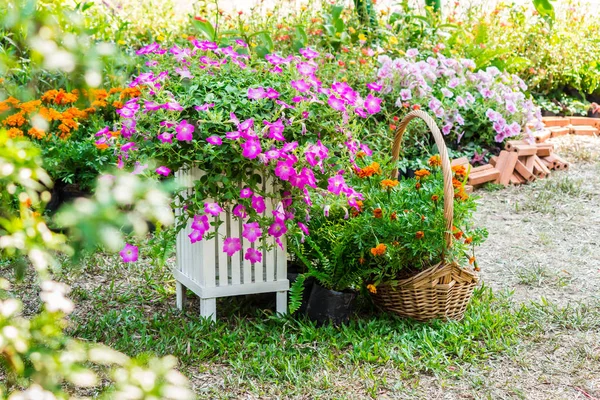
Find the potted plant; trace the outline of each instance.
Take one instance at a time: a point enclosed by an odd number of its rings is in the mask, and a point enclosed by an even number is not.
[[[362,280],[380,308],[403,316],[425,321],[435,318],[461,319],[477,279],[473,271],[478,269],[473,249],[485,239],[487,231],[473,227],[472,216],[477,204],[463,189],[469,172],[462,167],[451,168],[443,138],[434,121],[422,111],[413,111],[402,121],[395,139],[391,162],[375,162],[364,154],[359,155],[354,172],[346,178],[349,184],[362,194],[362,200],[354,207],[349,209],[332,197],[322,199],[330,216],[336,217],[342,213],[346,217],[328,224],[317,221],[318,226],[328,226],[330,248],[328,254],[344,266],[351,281]],[[415,177],[397,180],[395,176],[401,139],[408,121],[416,117],[424,118],[433,132],[440,154],[431,157],[426,168],[415,171]],[[317,277],[319,279],[336,281],[334,276]],[[310,221],[311,232],[319,232]],[[313,239],[320,243],[324,241],[321,236]]]

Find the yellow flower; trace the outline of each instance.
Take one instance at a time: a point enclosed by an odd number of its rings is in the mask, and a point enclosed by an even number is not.
[[[399,183],[397,180],[385,179],[382,181],[381,182],[381,186],[384,188],[386,188],[390,189],[398,185]]]
[[[353,34],[357,31],[352,27],[349,27],[348,29],[351,34]]]
[[[361,32],[358,36],[359,40],[362,41],[366,41],[367,39],[366,35],[365,35],[362,33]]]
[[[377,289],[376,289],[375,285],[371,284],[369,284],[368,283],[367,288],[371,293],[375,294],[377,293]]]
[[[125,45],[126,43],[127,42],[123,40],[119,40],[116,42],[120,45]]]
[[[161,35],[160,35],[157,37],[157,41],[164,41],[165,39],[165,37]]]
[[[396,45],[400,42],[399,41],[395,36],[391,36],[388,41],[390,45]]]

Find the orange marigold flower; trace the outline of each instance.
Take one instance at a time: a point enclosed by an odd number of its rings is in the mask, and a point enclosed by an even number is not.
[[[107,102],[103,100],[96,100],[91,103],[91,107],[98,108],[102,108],[107,106]]]
[[[385,179],[381,182],[381,186],[384,188],[386,188],[390,189],[398,185],[399,183],[397,180]]]
[[[371,253],[375,256],[377,256],[385,254],[387,248],[385,244],[379,243],[376,247],[371,249]]]
[[[9,104],[4,101],[0,102],[0,113],[1,113],[10,109],[12,107]]]
[[[142,94],[139,87],[134,87],[132,88],[127,88],[123,89],[120,95],[120,99],[124,99],[129,98],[138,97]]]
[[[381,173],[381,169],[378,163],[377,162],[373,162],[372,164],[364,168],[359,170],[357,174],[360,178],[370,177],[376,174],[380,174]]]
[[[62,123],[70,129],[72,129],[76,130],[78,127],[78,123],[72,119],[71,119],[66,118],[62,120]]]
[[[452,171],[456,174],[455,175],[463,176],[466,174],[466,170],[464,166],[462,165],[456,165],[452,167]]]
[[[124,104],[120,101],[114,101],[111,105],[117,109],[119,109],[123,108]]]
[[[23,137],[23,131],[17,128],[10,128],[7,132],[9,138]]]
[[[469,257],[469,264],[471,264],[475,263],[476,259],[473,255],[472,257]]]
[[[428,170],[424,169],[420,169],[420,170],[415,171],[414,175],[418,178],[416,179],[420,179],[430,175],[430,173]]]
[[[23,103],[22,103],[17,107],[22,111],[26,113],[30,113],[36,110],[41,105],[41,101],[39,100],[33,100],[31,101]]]
[[[462,189],[455,193],[454,198],[460,200],[465,201],[469,198],[468,194]]]
[[[119,87],[114,87],[116,88],[111,88],[108,93],[108,94],[112,94],[117,93],[122,91],[123,89]]]
[[[432,201],[437,202],[439,200],[439,196],[437,195],[432,195],[431,198]]]
[[[367,154],[363,151],[360,151],[355,155],[359,158],[364,158],[366,155]]]
[[[41,130],[34,127],[33,126],[30,130],[29,128],[28,134],[32,137],[36,139],[41,139],[46,136],[45,132]]]
[[[24,123],[25,125],[26,121],[24,117],[24,113],[25,112],[21,111],[17,113],[10,116],[5,119],[4,118],[3,124],[8,126],[17,127],[15,126],[21,127]]]
[[[463,185],[463,183],[457,179],[455,178],[453,178],[452,181],[453,187],[456,188],[461,188]]]
[[[53,89],[47,91],[41,96],[41,100],[45,102],[49,102],[53,101],[58,93],[58,91]]]
[[[121,135],[121,131],[119,130],[117,131],[111,131],[110,133],[111,137],[119,137]]]
[[[434,155],[430,157],[428,161],[428,164],[433,167],[437,167],[441,166],[441,159],[439,155]]]
[[[461,231],[457,231],[459,232],[456,232],[453,234],[454,236],[457,240],[461,238],[463,234],[463,232]]]
[[[424,232],[422,231],[417,231],[415,235],[415,238],[418,239],[422,239],[424,236]]]
[[[58,128],[63,134],[67,134],[70,133],[70,128],[66,125],[63,123],[61,123],[58,127]]]
[[[376,294],[377,292],[377,291],[376,287],[372,284],[368,284],[367,287],[367,288],[371,293]]]
[[[416,190],[419,190],[421,187],[421,185],[418,181],[415,186]]]
[[[390,220],[397,220],[397,214],[396,212],[392,212],[390,216]]]
[[[374,217],[377,218],[382,218],[383,212],[381,208],[377,208],[373,210]]]
[[[465,244],[471,244],[473,240],[473,238],[471,237],[466,237],[464,241]]]
[[[96,142],[95,146],[100,150],[104,150],[108,148],[109,147],[108,144],[104,143],[98,144]]]

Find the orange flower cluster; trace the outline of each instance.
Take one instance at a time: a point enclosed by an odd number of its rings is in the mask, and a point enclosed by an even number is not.
[[[81,122],[85,120],[99,109],[107,107],[109,97],[114,94],[118,94],[118,99],[113,102],[115,109],[119,104],[122,108],[122,101],[139,96],[141,92],[139,87],[133,88],[112,88],[108,91],[104,89],[76,90],[67,93],[64,89],[49,90],[42,94],[39,99],[21,103],[17,98],[10,97],[0,103],[0,114],[8,111],[8,115],[1,121],[3,125],[9,128],[8,133],[10,137],[17,137],[24,136],[24,131],[32,138],[39,140],[44,139],[49,134],[55,134],[62,139],[67,139],[73,132],[78,130]],[[37,116],[41,117],[48,123],[47,132],[32,124],[32,119]],[[89,100],[90,106],[86,108],[77,108],[72,104],[80,100],[80,95]]]
[[[430,173],[428,170],[424,169],[421,169],[414,172],[415,176],[417,179],[421,179],[430,175]]]
[[[376,174],[380,174],[381,173],[381,169],[379,163],[375,162],[372,163],[372,164],[361,169],[357,172],[358,176],[362,178],[370,177]]]
[[[371,248],[371,253],[375,256],[377,256],[385,254],[387,248],[385,244],[379,243],[375,248]]]
[[[374,294],[378,293],[377,292],[376,286],[372,284],[369,284],[366,286],[369,291],[370,292]]]
[[[455,176],[464,177],[466,174],[466,170],[464,166],[462,165],[457,165],[452,167],[452,170],[455,175]]]
[[[429,158],[428,163],[431,167],[440,167],[441,165],[441,159],[439,155],[434,155]]]
[[[375,218],[382,218],[383,214],[383,210],[381,208],[377,208],[373,210],[373,214]]]
[[[398,185],[399,183],[399,181],[397,180],[385,179],[381,182],[381,186],[386,189],[390,189]]]
[[[422,231],[417,231],[415,235],[415,238],[418,239],[422,239],[424,236],[424,232]]]

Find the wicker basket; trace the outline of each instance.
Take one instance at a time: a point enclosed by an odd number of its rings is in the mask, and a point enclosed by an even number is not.
[[[455,263],[442,260],[442,262],[429,268],[410,278],[381,284],[377,286],[377,293],[373,294],[374,301],[382,309],[396,314],[403,317],[407,317],[422,321],[426,321],[434,319],[462,319],[466,308],[478,280],[474,273],[464,269]],[[426,113],[422,111],[412,111],[401,121],[397,129],[392,148],[393,162],[397,162],[402,138],[408,124],[412,119],[419,117],[425,121],[433,135],[439,151],[442,165],[444,184],[444,214],[446,221],[446,227],[445,238],[446,248],[450,248],[453,239],[452,232],[454,192],[451,167],[447,149],[442,135],[434,120]]]

